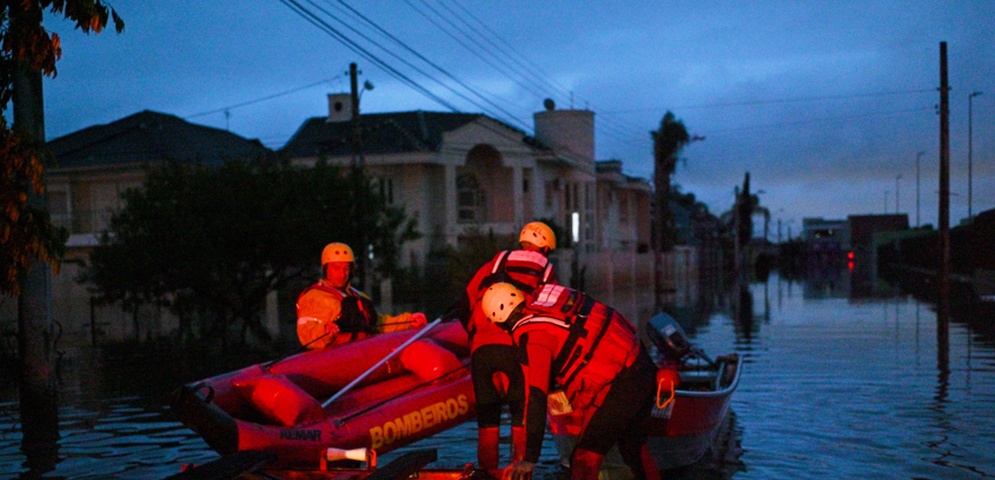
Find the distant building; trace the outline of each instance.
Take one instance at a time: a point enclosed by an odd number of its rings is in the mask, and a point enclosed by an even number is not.
[[[838,219],[824,219],[820,217],[803,218],[801,237],[806,247],[806,257],[809,264],[815,266],[836,264],[844,260],[850,246],[850,233],[848,220]]]
[[[594,113],[588,110],[558,110],[550,103],[545,111],[534,113],[535,136],[484,115],[417,111],[360,115],[361,151],[356,148],[351,109],[342,109],[342,95],[329,96],[329,115],[306,120],[281,151],[294,163],[307,166],[321,159],[346,167],[358,160],[389,203],[400,205],[415,219],[422,238],[404,246],[402,266],[421,268],[434,247],[457,246],[471,231],[491,231],[499,235],[515,235],[525,222],[543,218],[568,233],[559,239],[558,266],[562,281],[585,285],[597,292],[621,286],[651,286],[653,262],[649,251],[652,190],[647,180],[622,174],[621,160],[594,161]],[[104,125],[95,125],[48,142],[57,163],[45,172],[53,222],[70,230],[67,257],[59,274],[53,277],[53,316],[76,341],[143,338],[172,331],[178,323],[167,312],[149,307],[125,313],[116,305],[96,305],[86,288],[76,282],[80,269],[115,211],[121,209],[120,194],[127,189],[143,185],[148,169],[170,161],[218,165],[229,159],[252,159],[276,154],[259,143],[219,129],[193,124],[170,114],[144,111]],[[266,322],[275,333],[293,305],[281,305],[274,294],[266,311]],[[16,311],[0,308],[0,326],[16,325]],[[693,252],[681,250],[680,267],[694,267]],[[646,303],[633,297],[634,304]]]
[[[231,158],[254,159],[272,155],[272,151],[256,140],[249,140],[224,130],[193,124],[175,116],[146,110],[104,125],[95,125],[49,141],[46,145],[54,155],[54,164],[45,171],[49,210],[54,224],[69,229],[66,255],[58,275],[52,277],[52,316],[61,326],[67,342],[74,336],[89,340],[98,336],[117,339],[143,337],[171,330],[177,323],[168,314],[150,307],[138,312],[125,313],[118,305],[102,306],[93,304],[91,294],[76,279],[84,262],[98,242],[100,233],[107,229],[111,216],[122,207],[119,194],[130,188],[141,187],[149,168],[172,162],[218,165]],[[16,313],[1,310],[0,325],[12,319],[16,326]],[[140,315],[144,319],[141,323],[135,318]]]
[[[354,123],[350,109],[334,108],[344,101],[343,95],[330,95],[328,116],[307,119],[280,152],[297,165],[313,165],[321,158],[334,165],[348,167],[359,161],[392,203],[404,206],[407,213],[417,219],[417,227],[423,238],[405,245],[401,265],[420,269],[433,249],[458,245],[468,232],[489,230],[499,235],[514,235],[530,220],[549,219],[568,234],[557,241],[562,248],[578,251],[577,261],[585,263],[584,255],[607,249],[637,250],[640,244],[649,244],[649,229],[645,220],[652,194],[647,181],[622,175],[620,161],[595,162],[594,154],[594,112],[587,110],[558,110],[550,103],[545,111],[534,113],[535,136],[481,114],[416,111],[364,114]],[[572,256],[560,255],[562,262],[574,261]],[[360,134],[361,146],[355,143],[357,130]]]
[[[908,214],[885,214],[883,215],[852,215],[848,217],[851,234],[851,244],[850,249],[853,253],[852,264],[852,272],[853,278],[851,288],[853,296],[860,297],[870,295],[874,290],[874,284],[877,280],[879,238],[886,233],[909,230]]]

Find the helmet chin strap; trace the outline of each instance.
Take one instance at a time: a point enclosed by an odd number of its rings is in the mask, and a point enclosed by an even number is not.
[[[524,302],[516,306],[509,315],[506,321],[496,324],[501,328],[511,333],[512,329],[526,316],[522,313]]]

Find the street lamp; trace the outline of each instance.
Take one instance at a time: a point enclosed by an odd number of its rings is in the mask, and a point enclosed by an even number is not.
[[[918,151],[916,159],[916,226],[919,227],[920,225],[920,157],[926,153],[923,151]]]
[[[969,130],[968,163],[968,172],[969,176],[968,183],[968,212],[969,222],[973,223],[972,200],[972,159],[973,137],[973,98],[982,94],[984,92],[976,91],[969,94]]]
[[[769,221],[770,217],[769,210],[761,206],[760,202],[759,195],[768,193],[765,190],[761,189],[756,192],[755,197],[756,195],[757,200],[757,210],[761,212],[764,216],[764,240],[767,241],[768,240],[769,226]]]
[[[899,186],[899,182],[901,178],[902,180],[902,175],[898,174],[896,177],[895,203],[895,211],[896,215],[899,214],[899,191],[900,193]]]

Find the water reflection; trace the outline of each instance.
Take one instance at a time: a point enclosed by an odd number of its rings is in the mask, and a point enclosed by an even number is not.
[[[868,297],[851,294],[845,283],[850,273],[841,270],[838,275],[818,271],[813,280],[782,278],[774,271],[765,281],[735,285],[727,292],[715,291],[677,309],[676,315],[693,341],[714,356],[736,350],[744,359],[744,374],[728,415],[713,443],[713,449],[699,463],[667,474],[666,478],[748,479],[753,478],[906,478],[939,479],[995,476],[995,410],[995,341],[991,317],[955,310],[946,343],[939,341],[936,314],[914,291],[888,295],[889,285]],[[203,463],[217,457],[194,433],[177,423],[159,399],[160,391],[150,390],[154,382],[162,389],[190,379],[147,370],[141,375],[106,360],[100,373],[87,372],[88,359],[64,377],[64,404],[60,411],[57,463],[47,474],[30,473],[20,446],[22,438],[16,396],[0,397],[0,450],[0,477],[43,478],[163,478],[178,472],[183,463]],[[460,465],[475,458],[475,430],[473,422],[411,446],[438,449],[441,466]],[[645,293],[616,293],[614,298],[641,320],[647,309],[638,306]],[[547,472],[556,471],[555,453],[544,452]],[[144,359],[144,369],[168,360]],[[120,363],[136,363],[121,356]]]

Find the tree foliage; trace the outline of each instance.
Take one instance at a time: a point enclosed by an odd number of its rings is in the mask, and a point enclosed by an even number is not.
[[[240,343],[244,343],[248,332],[268,340],[260,318],[268,294],[294,280],[317,273],[321,250],[328,242],[341,241],[356,247],[362,232],[380,255],[376,266],[384,275],[395,271],[400,244],[414,238],[414,223],[399,209],[389,208],[361,174],[344,174],[340,169],[320,162],[313,168],[295,168],[283,163],[230,161],[217,168],[170,163],[150,172],[142,188],[123,192],[124,207],[114,215],[80,280],[90,284],[104,303],[117,302],[128,311],[149,304],[168,309],[182,320],[181,336],[226,339],[229,328],[240,327]],[[362,225],[348,220],[353,201],[365,208]]]
[[[36,207],[29,203],[29,193],[43,194],[42,165],[37,149],[22,141],[22,137],[5,128],[4,120],[0,116],[0,156],[3,160],[0,166],[0,210],[0,287],[0,291],[16,295],[20,293],[20,280],[33,258],[48,262],[57,267],[57,260],[63,253],[68,231],[52,226],[47,209]]]
[[[746,246],[752,237],[753,231],[753,214],[758,211],[759,203],[759,196],[750,192],[750,177],[749,172],[745,172],[743,186],[736,199],[735,207],[738,218],[737,222],[738,228],[736,235],[737,241],[740,247]]]
[[[111,17],[119,34],[124,28],[124,23],[115,10],[99,0],[0,0],[0,158],[2,162],[2,177],[0,187],[0,292],[16,295],[20,293],[20,281],[33,258],[51,263],[57,269],[68,233],[52,226],[44,204],[40,207],[30,201],[33,196],[44,194],[44,153],[40,146],[44,140],[35,138],[15,126],[15,131],[7,127],[6,113],[13,96],[15,81],[21,69],[53,77],[57,74],[56,63],[62,54],[59,35],[42,27],[42,20],[45,10],[61,16],[75,23],[76,28],[86,33],[99,33]]]
[[[675,242],[676,232],[673,215],[669,206],[671,183],[671,175],[674,173],[680,152],[692,139],[682,121],[677,119],[673,113],[668,110],[661,120],[659,130],[651,132],[654,151],[654,175],[656,219],[656,235],[655,250],[662,252],[668,252],[672,249]]]

